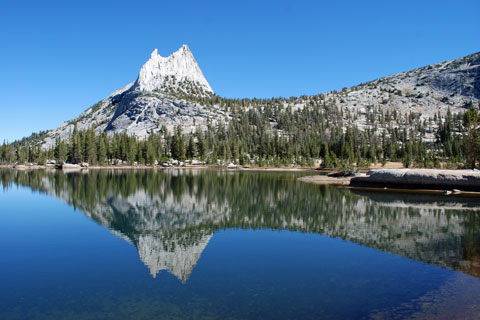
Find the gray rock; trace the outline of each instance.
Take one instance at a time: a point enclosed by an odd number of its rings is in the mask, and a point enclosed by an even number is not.
[[[371,170],[368,172],[366,177],[360,177],[352,178],[351,182],[359,182],[376,183],[397,185],[410,186],[442,186],[459,188],[466,187],[480,187],[480,172],[476,172],[472,170],[449,170],[427,169],[381,169],[377,170]]]

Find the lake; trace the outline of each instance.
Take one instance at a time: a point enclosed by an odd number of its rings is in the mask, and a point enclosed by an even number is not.
[[[0,293],[0,319],[405,319],[475,319],[480,313],[480,199],[457,196],[382,193],[358,191],[306,184],[295,179],[308,173],[288,172],[222,171],[199,169],[143,170],[92,170],[83,173],[39,170],[21,171],[2,169],[0,173],[0,248],[1,252]]]

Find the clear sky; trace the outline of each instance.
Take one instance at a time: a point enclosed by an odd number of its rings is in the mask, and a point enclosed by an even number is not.
[[[155,48],[165,57],[185,43],[189,46],[211,86],[218,95],[228,97],[253,97],[294,96],[327,92],[429,64],[460,57],[480,51],[480,0],[432,1],[411,0],[393,1],[247,1],[118,1],[21,1],[3,0],[0,11],[0,139],[14,140],[41,130],[51,129],[74,117],[115,90],[136,79],[140,68]]]

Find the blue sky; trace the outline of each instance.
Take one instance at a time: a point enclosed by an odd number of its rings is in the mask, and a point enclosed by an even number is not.
[[[183,43],[188,44],[212,88],[218,95],[228,97],[251,97],[294,96],[327,92],[429,64],[456,58],[480,51],[480,1],[266,1],[7,1],[2,1],[0,13],[0,139],[14,140],[34,132],[53,128],[74,117],[115,90],[136,79],[139,70],[155,47],[165,57],[179,48]]]

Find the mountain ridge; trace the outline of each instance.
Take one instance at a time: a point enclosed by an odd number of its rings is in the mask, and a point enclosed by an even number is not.
[[[184,45],[165,59],[155,49],[140,70],[137,80],[116,91],[75,118],[54,129],[47,131],[42,142],[43,150],[52,147],[57,139],[68,140],[75,126],[80,130],[94,128],[96,132],[117,133],[126,133],[142,139],[165,128],[171,132],[179,127],[185,132],[205,131],[209,124],[214,126],[231,121],[233,116],[230,110],[225,106],[238,99],[226,99],[216,96],[204,76],[188,46]],[[413,114],[423,121],[431,119],[438,114],[445,115],[449,111],[455,114],[463,111],[470,102],[476,103],[480,102],[480,52],[460,58],[446,61],[377,79],[348,88],[317,95],[292,98],[259,99],[267,105],[278,103],[283,113],[289,109],[300,110],[311,104],[336,107],[343,115],[342,121],[347,125],[354,125],[363,130],[375,128],[368,119],[371,112],[409,114]],[[251,99],[241,99],[248,102],[242,104],[247,111],[254,106]],[[271,133],[275,132],[276,118],[271,123]],[[435,136],[429,135],[425,140],[432,141]],[[218,103],[222,99],[227,101]]]

